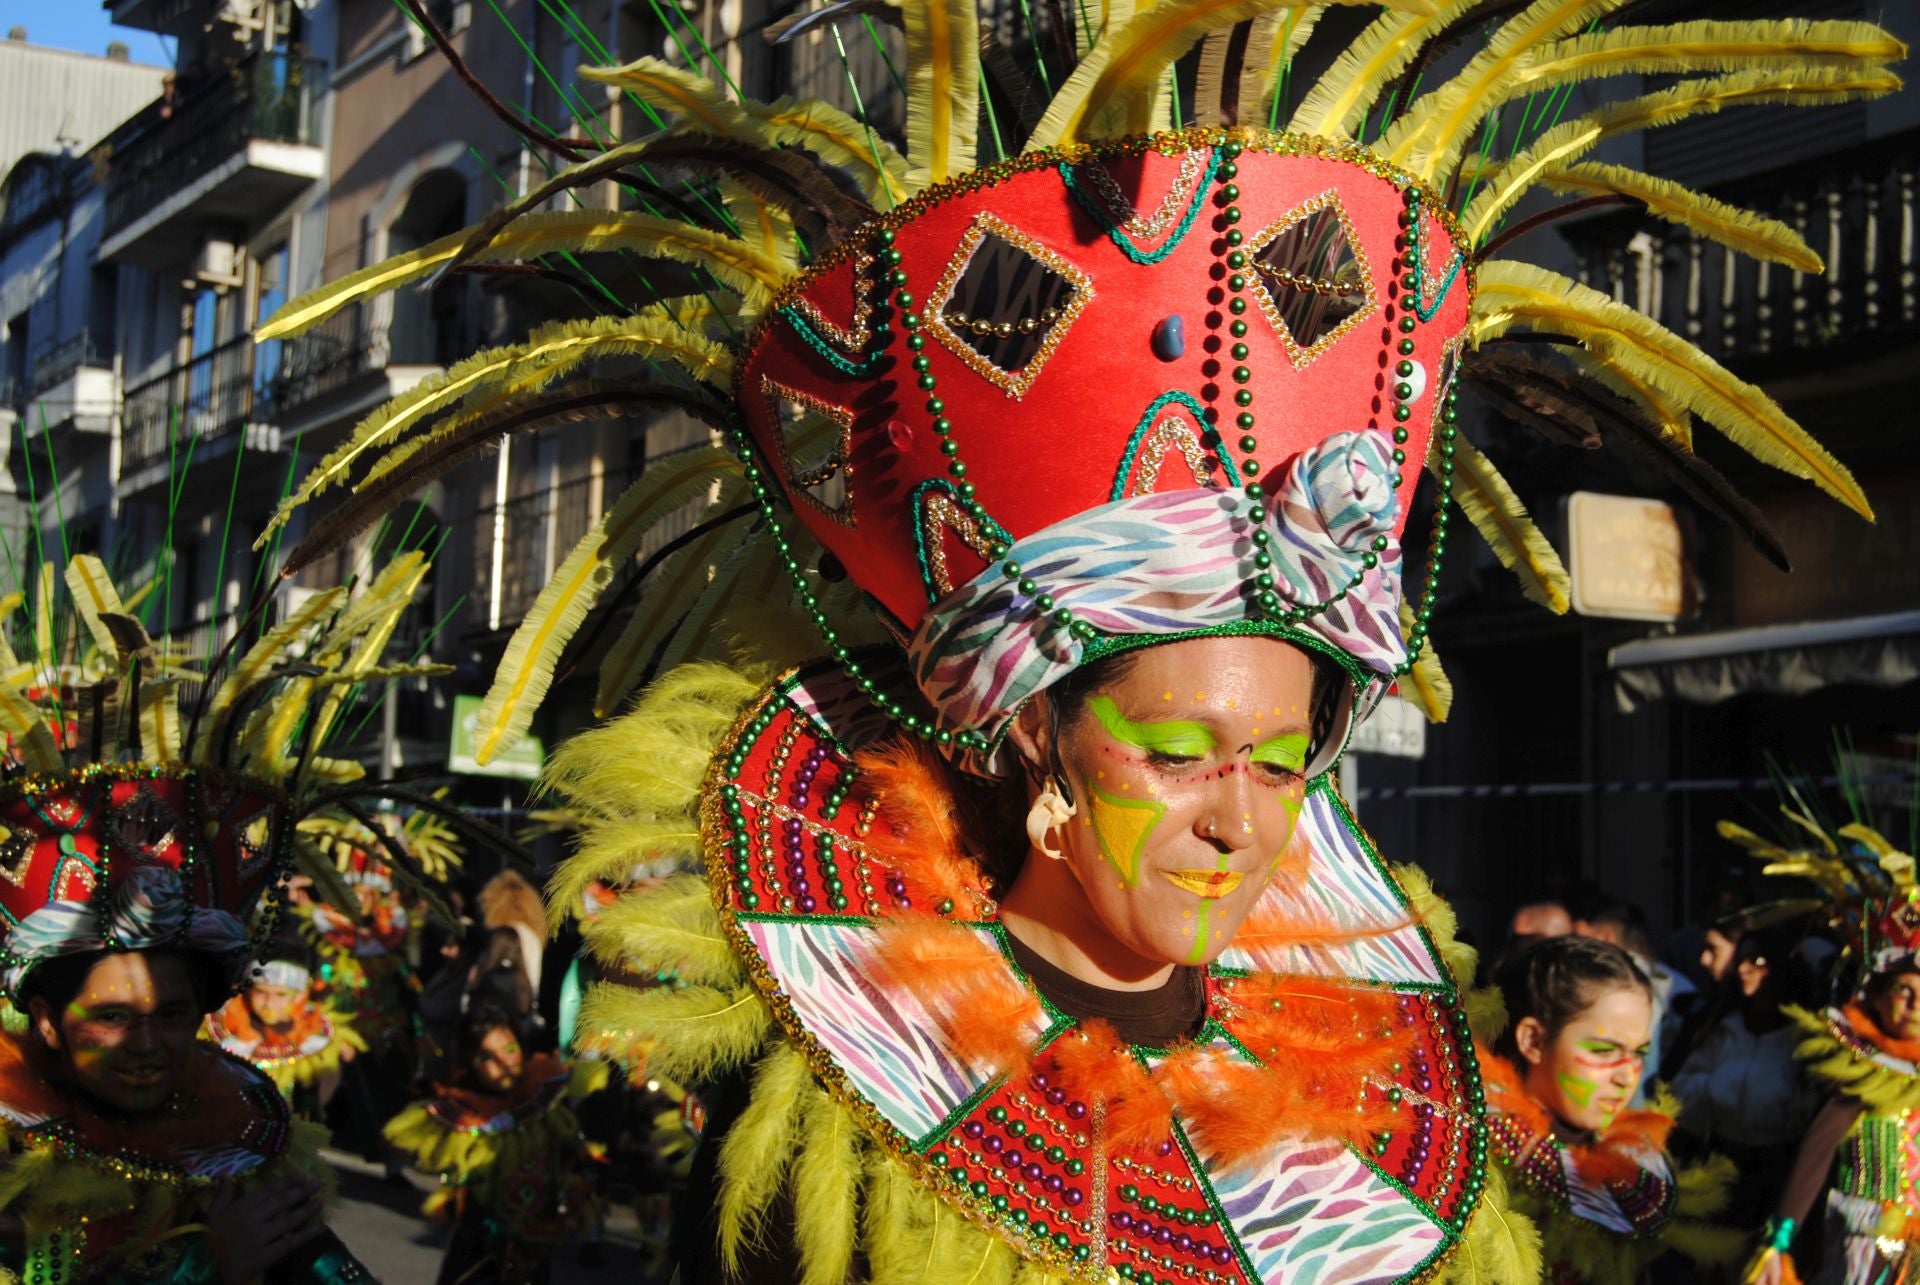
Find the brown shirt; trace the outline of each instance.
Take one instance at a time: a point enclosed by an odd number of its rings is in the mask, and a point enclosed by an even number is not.
[[[1108,989],[1072,976],[1044,959],[1010,933],[1007,938],[1016,964],[1047,1000],[1069,1016],[1080,1021],[1100,1019],[1112,1025],[1122,1042],[1153,1048],[1165,1048],[1196,1035],[1205,1017],[1205,970],[1190,966],[1176,966],[1164,985],[1149,991]]]

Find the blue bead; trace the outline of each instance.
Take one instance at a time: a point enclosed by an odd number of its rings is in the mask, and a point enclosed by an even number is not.
[[[1177,314],[1171,314],[1160,320],[1152,331],[1151,343],[1154,354],[1163,361],[1170,362],[1177,360],[1184,354],[1185,346],[1183,318]]]

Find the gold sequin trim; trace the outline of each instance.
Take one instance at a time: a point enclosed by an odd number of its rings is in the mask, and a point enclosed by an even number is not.
[[[1209,150],[1193,149],[1183,154],[1176,177],[1156,209],[1151,214],[1139,215],[1102,160],[1089,161],[1081,170],[1123,232],[1136,241],[1155,241],[1174,223],[1190,199],[1207,163]]]
[[[774,431],[782,469],[792,494],[837,523],[852,529],[857,525],[851,460],[853,411],[833,405],[812,394],[782,384],[770,378],[763,378],[762,386],[769,422]],[[839,427],[837,446],[818,465],[802,470],[793,457],[787,406],[803,407]],[[845,492],[839,505],[831,504],[814,492],[839,477]]]
[[[1378,309],[1373,274],[1364,249],[1336,190],[1330,189],[1292,209],[1246,241],[1249,286],[1258,305],[1279,336],[1295,368],[1304,368]],[[1308,347],[1299,345],[1284,320],[1278,302],[1268,288],[1265,273],[1252,267],[1263,249],[1309,215],[1329,208],[1336,214],[1365,284],[1365,303]],[[1305,289],[1322,283],[1308,282]]]
[[[936,338],[974,371],[1016,399],[1024,395],[1093,296],[1092,280],[1085,272],[1037,240],[988,211],[977,214],[929,296],[926,325]],[[1033,356],[1019,371],[1010,372],[993,365],[950,326],[943,315],[971,260],[989,233],[1011,244],[1068,281],[1072,290]]]
[[[852,253],[852,287],[854,306],[851,328],[843,328],[829,318],[812,299],[804,296],[795,299],[789,306],[804,317],[816,332],[853,354],[864,354],[872,341],[871,321],[874,309],[872,297],[874,286],[870,273],[875,262],[875,255],[861,244]]]
[[[944,536],[950,532],[986,563],[992,563],[989,544],[978,521],[956,503],[952,495],[944,490],[932,489],[922,499],[920,517],[923,546],[932,583],[931,588],[936,599],[952,592],[955,585],[948,559]]]
[[[1211,458],[1205,452],[1194,429],[1179,415],[1171,415],[1158,421],[1143,439],[1135,483],[1128,491],[1130,497],[1150,494],[1156,490],[1160,473],[1170,449],[1178,453],[1188,466],[1195,486],[1218,489],[1218,483],[1213,475]]]

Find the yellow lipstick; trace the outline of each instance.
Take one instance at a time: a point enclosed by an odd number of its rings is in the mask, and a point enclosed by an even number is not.
[[[1241,883],[1244,874],[1234,871],[1187,870],[1162,870],[1160,874],[1178,887],[1206,899],[1216,899],[1231,894]]]

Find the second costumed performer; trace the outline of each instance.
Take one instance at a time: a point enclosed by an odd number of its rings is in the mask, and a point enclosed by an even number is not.
[[[634,969],[675,968],[683,987],[592,993],[579,1025],[647,1044],[651,1070],[714,1090],[680,1246],[682,1280],[938,1282],[1529,1282],[1540,1272],[1534,1232],[1505,1209],[1460,985],[1473,966],[1418,872],[1388,867],[1353,820],[1329,770],[1392,683],[1442,702],[1424,651],[1451,496],[1563,610],[1563,572],[1505,485],[1456,428],[1456,375],[1483,340],[1525,328],[1576,341],[1553,387],[1591,399],[1594,373],[1633,395],[1624,415],[1706,416],[1865,509],[1851,478],[1762,395],[1650,320],[1564,278],[1478,252],[1533,180],[1616,132],[1719,105],[1704,87],[1579,123],[1584,141],[1518,157],[1458,220],[1441,195],[1522,61],[1559,55],[1564,82],[1613,66],[1725,70],[1787,101],[1886,92],[1897,45],[1869,27],[1833,23],[1817,68],[1798,65],[1806,24],[1757,24],[1736,34],[1647,27],[1624,64],[1564,47],[1607,6],[1527,5],[1458,75],[1415,99],[1380,151],[1344,140],[1466,4],[1382,18],[1308,95],[1288,134],[1232,123],[1271,119],[1263,69],[1286,65],[1279,5],[1162,3],[1104,31],[1008,160],[975,170],[982,64],[972,2],[905,4],[906,155],[824,103],[741,104],[652,59],[590,74],[677,115],[663,134],[581,162],[480,226],[292,302],[260,334],[285,337],[370,294],[480,259],[624,247],[700,263],[724,291],[543,330],[405,398],[319,467],[302,496],[367,470],[368,487],[327,521],[339,531],[500,433],[675,402],[723,427],[726,444],[652,465],[557,571],[512,643],[482,717],[483,759],[525,729],[566,640],[657,518],[713,487],[714,509],[665,580],[698,588],[644,604],[603,671],[601,707],[618,709],[648,655],[648,621],[688,619],[666,661],[723,651],[722,605],[768,599],[784,571],[828,654],[798,668],[696,664],[666,674],[631,712],[571,741],[549,773],[584,825],[548,902],[570,908],[593,879],[622,881],[639,855],[679,855],[703,871],[630,891],[582,931],[593,949]],[[740,235],[629,211],[536,212],[556,193],[651,160],[713,171]],[[1157,133],[1166,68],[1212,30],[1226,62],[1196,128]],[[676,362],[688,380],[554,385],[568,366],[601,353]],[[1421,571],[1405,582],[1401,540],[1423,462],[1443,497]],[[887,642],[858,647],[865,605],[877,609]],[[757,513],[764,539],[742,540],[729,516]],[[762,654],[789,642],[773,625],[749,631]],[[1525,364],[1480,362],[1497,387]]]

